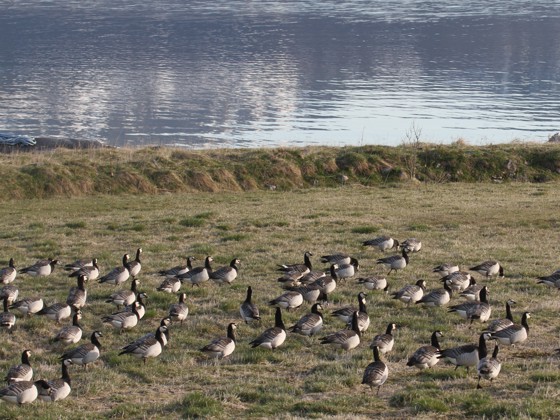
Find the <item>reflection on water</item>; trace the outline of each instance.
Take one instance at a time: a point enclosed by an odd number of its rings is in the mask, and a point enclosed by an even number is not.
[[[244,147],[290,145],[400,144],[412,124],[421,129],[424,140],[445,143],[462,138],[473,144],[508,142],[514,139],[544,140],[559,128],[560,43],[552,42],[560,31],[560,1],[545,1],[453,1],[439,2],[416,0],[397,2],[369,1],[195,1],[167,0],[159,2],[113,1],[0,1],[0,102],[0,130],[39,136],[65,136],[105,140],[112,144],[177,144],[195,147]]]

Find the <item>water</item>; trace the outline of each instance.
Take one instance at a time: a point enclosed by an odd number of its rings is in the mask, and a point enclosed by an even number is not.
[[[259,147],[325,145],[401,144],[412,132],[428,142],[449,143],[461,138],[474,145],[515,141],[544,141],[560,127],[560,1],[357,1],[197,1],[167,0],[151,2],[128,0],[0,1],[0,130],[36,136],[58,136],[103,140],[114,145],[170,144],[191,147]]]

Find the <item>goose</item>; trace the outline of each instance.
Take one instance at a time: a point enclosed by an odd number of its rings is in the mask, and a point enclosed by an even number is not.
[[[479,361],[479,346],[485,339],[484,334],[481,334],[479,340],[479,345],[472,344],[468,344],[448,349],[438,351],[438,359],[444,359],[455,366],[455,371],[460,366],[466,367],[468,373],[470,367],[476,367]]]
[[[471,277],[469,284],[469,286],[460,293],[460,296],[464,298],[468,301],[480,301],[480,291],[484,286],[481,284],[477,283],[475,279]]]
[[[20,300],[13,302],[10,308],[17,310],[24,315],[28,316],[37,313],[43,309],[44,305],[43,299],[37,295],[36,297],[24,298]]]
[[[64,266],[64,270],[74,272],[80,270],[81,268],[94,266],[93,265],[93,259],[78,259],[71,263],[65,264]]]
[[[236,342],[235,331],[237,327],[237,323],[230,323],[227,328],[227,336],[223,337],[219,337],[213,340],[208,344],[201,348],[202,352],[212,357],[217,358],[223,358],[228,356],[232,354],[236,346]]]
[[[367,297],[365,293],[361,292],[357,295],[358,303],[362,308],[357,309],[353,306],[348,306],[332,311],[331,315],[336,317],[342,321],[347,324],[351,323],[354,312],[359,311],[363,308],[363,304],[364,306],[366,301],[365,298]]]
[[[365,297],[366,297],[365,293],[362,298],[359,299],[358,322],[358,328],[361,333],[366,332],[370,324],[370,319],[367,310]],[[352,318],[347,323],[347,328],[352,328]]]
[[[196,260],[194,256],[188,256],[187,260],[185,265],[181,265],[175,266],[171,268],[159,271],[158,274],[165,277],[172,279],[183,274],[184,274],[192,269],[192,262]],[[175,290],[173,293],[177,292],[179,290]]]
[[[102,319],[103,322],[109,324],[120,331],[122,333],[126,329],[130,329],[134,327],[138,324],[139,318],[138,310],[137,310],[140,305],[138,302],[135,302],[131,312],[125,311],[119,312],[111,315],[105,316]]]
[[[183,321],[187,318],[189,310],[185,302],[186,298],[186,293],[181,293],[177,296],[179,296],[179,302],[171,305],[169,308],[169,317],[174,321],[179,321],[182,326]]]
[[[117,313],[127,312],[129,313],[133,312],[133,308],[137,310],[139,320],[143,318],[146,312],[146,304],[145,300],[148,299],[148,295],[144,292],[140,292],[136,297],[136,300],[132,304],[125,306],[123,310],[116,312]]]
[[[398,249],[400,245],[398,241],[388,236],[383,236],[372,239],[363,242],[363,246],[377,247],[380,251],[385,252],[385,251],[393,248]]]
[[[259,336],[253,340],[249,343],[252,348],[261,347],[273,350],[283,344],[286,338],[286,332],[284,324],[282,320],[281,308],[277,306],[275,314],[275,326],[266,330]]]
[[[415,302],[417,304],[423,304],[426,306],[443,306],[447,304],[450,300],[452,296],[452,291],[446,283],[444,283],[444,288],[436,289],[431,291],[427,294],[423,295],[421,299]]]
[[[301,294],[303,298],[303,300],[309,303],[315,303],[319,299],[322,294],[320,286],[315,285],[307,285],[309,286],[289,287],[286,289],[297,292]]]
[[[366,289],[374,291],[375,290],[382,290],[388,293],[388,285],[386,277],[382,276],[371,276],[369,277],[357,278],[357,283],[363,285]]]
[[[240,306],[240,314],[242,318],[245,322],[247,324],[251,322],[260,320],[260,316],[258,307],[252,302],[252,290],[251,286],[248,286],[246,294],[246,298]]]
[[[431,338],[431,345],[423,346],[417,349],[409,359],[406,366],[413,366],[421,370],[425,369],[430,368],[437,364],[439,360],[438,355],[439,350],[440,352],[440,345],[438,339],[439,337],[443,337],[443,332],[437,330],[432,333]]]
[[[418,252],[421,250],[422,246],[422,242],[416,238],[408,238],[400,244],[401,248],[405,249],[408,253],[413,252]]]
[[[49,387],[48,383],[44,380],[40,380],[35,382],[27,381],[23,381],[12,383],[7,387],[0,390],[0,399],[11,403],[15,403],[20,405],[24,404],[31,403],[37,399],[39,392],[39,387],[48,389]]]
[[[352,329],[344,329],[334,333],[328,335],[321,338],[320,341],[321,344],[331,344],[344,350],[348,351],[358,346],[360,342],[361,333],[358,327],[358,311],[355,311],[352,316]]]
[[[139,280],[136,278],[132,280],[130,289],[126,290],[120,290],[111,294],[105,302],[114,304],[117,308],[126,306],[130,305],[136,301],[137,297]]]
[[[171,277],[166,277],[156,289],[156,290],[168,293],[177,293],[180,289],[182,284],[180,280],[176,277],[175,278]]]
[[[478,379],[477,385],[477,389],[481,389],[480,381],[482,378],[486,379],[490,381],[497,377],[500,372],[501,368],[501,362],[497,358],[499,350],[498,344],[495,345],[492,356],[488,358],[486,344],[483,346],[479,347],[479,361],[477,365]]]
[[[79,346],[75,348],[68,350],[58,359],[63,360],[70,359],[73,364],[80,365],[84,366],[85,369],[89,363],[96,361],[100,355],[100,350],[102,347],[98,339],[104,335],[99,331],[94,331],[90,337],[91,342]]]
[[[72,315],[72,307],[65,303],[55,303],[51,305],[43,308],[36,314],[46,316],[48,319],[56,321],[57,324],[59,324],[61,320],[68,318]]]
[[[522,316],[521,320],[521,324],[514,324],[496,332],[491,333],[489,337],[492,339],[497,340],[500,344],[509,345],[514,345],[526,341],[529,331],[528,319],[529,319],[531,315],[530,312],[525,312]]]
[[[181,281],[189,283],[193,286],[197,286],[199,287],[201,283],[208,281],[212,272],[211,263],[214,259],[210,256],[205,257],[205,265],[202,267],[197,267],[181,275],[177,276]]]
[[[85,283],[89,278],[83,274],[77,277],[77,286],[70,289],[66,300],[66,304],[77,308],[81,308],[86,305],[87,295],[87,291],[85,288]]]
[[[363,375],[362,384],[368,385],[373,390],[374,387],[377,386],[377,391],[376,395],[379,395],[380,387],[386,382],[389,373],[388,368],[386,364],[380,360],[379,350],[377,346],[372,346],[373,352],[374,361],[367,366],[365,370]]]
[[[404,247],[400,255],[395,255],[383,258],[381,258],[376,261],[377,264],[382,264],[391,269],[390,270],[387,275],[388,275],[393,271],[397,272],[399,270],[404,268],[408,265],[409,261],[409,257],[408,256],[407,251]]]
[[[320,311],[323,309],[320,303],[314,303],[311,309],[311,312],[303,316],[291,327],[288,330],[292,332],[307,336],[313,336],[322,329],[323,325],[323,317]]]
[[[351,258],[349,255],[342,253],[332,253],[334,254],[325,255],[321,256],[321,262],[324,263],[328,263],[329,265],[336,264],[348,264],[351,262]]]
[[[124,254],[122,261],[122,266],[117,267],[113,268],[110,272],[103,276],[98,279],[99,283],[106,283],[115,285],[119,285],[126,281],[130,277],[129,264],[129,254]]]
[[[162,318],[160,322],[160,326],[161,328],[163,326],[167,328],[163,331],[162,339],[162,343],[164,347],[168,344],[170,336],[169,330],[169,326],[171,323],[171,318],[167,316],[163,318]],[[136,340],[136,342],[153,338],[154,338],[157,331],[148,333]]]
[[[18,297],[19,293],[19,291],[17,287],[11,284],[9,284],[4,286],[0,289],[0,299],[3,300],[5,296],[6,297],[8,298],[8,304],[10,305],[16,301]]]
[[[274,299],[269,301],[269,305],[276,306],[280,308],[289,310],[297,308],[302,305],[304,300],[303,296],[300,292],[294,291],[288,291]]]
[[[456,271],[445,276],[440,279],[441,282],[448,285],[451,290],[459,293],[467,289],[472,283],[472,277],[469,272]]]
[[[82,317],[82,312],[78,309],[74,314],[72,320],[72,324],[68,326],[61,328],[54,338],[54,341],[59,341],[65,344],[76,344],[81,340],[82,336],[82,329],[79,323]]]
[[[374,337],[370,346],[371,350],[372,348],[377,347],[380,353],[384,354],[390,352],[394,345],[394,337],[392,333],[396,328],[396,324],[391,323],[387,326],[385,334],[379,334]]]
[[[210,275],[210,279],[214,281],[215,283],[220,285],[227,284],[231,284],[238,274],[238,269],[237,265],[240,264],[240,260],[237,258],[233,258],[228,266],[221,267],[216,270],[212,271]]]
[[[456,264],[450,263],[443,263],[433,268],[433,272],[438,274],[442,277],[446,276],[454,272],[460,271],[460,267]]]
[[[504,269],[499,262],[495,261],[486,261],[480,264],[469,268],[469,270],[477,272],[482,275],[489,277],[495,276],[504,277]]]
[[[0,327],[6,329],[11,332],[13,331],[13,328],[16,322],[16,318],[14,314],[10,313],[8,307],[8,296],[4,296],[3,301],[3,311],[0,315]]]
[[[167,326],[159,326],[154,335],[155,336],[144,339],[140,339],[133,342],[122,348],[122,351],[117,354],[120,355],[128,354],[142,359],[145,365],[147,358],[157,357],[161,354],[164,346],[163,342],[164,342],[165,331],[167,330]]]
[[[313,270],[302,276],[299,278],[293,280],[303,285],[308,285],[326,276],[326,275],[325,271],[321,270]],[[288,278],[290,278],[289,275]]]
[[[43,260],[39,260],[34,264],[30,266],[24,268],[20,270],[20,273],[26,273],[32,276],[46,276],[50,275],[53,271],[56,265],[59,264],[59,260],[55,259],[49,259]]]
[[[485,285],[480,292],[480,302],[467,302],[457,305],[451,306],[447,312],[453,312],[459,314],[462,318],[470,320],[471,325],[474,320],[482,322],[486,322],[489,318],[491,314],[491,307],[488,302],[487,298],[488,290]]]
[[[8,284],[14,281],[16,277],[17,273],[16,267],[15,267],[13,258],[10,258],[9,262],[8,267],[2,268],[0,271],[0,282],[4,284]]]
[[[309,284],[312,286],[318,287],[321,291],[323,295],[324,300],[328,302],[328,294],[332,293],[336,289],[338,277],[337,272],[338,264],[333,264],[330,268],[330,275],[326,275],[319,278]]]
[[[21,364],[16,365],[11,367],[8,371],[7,376],[3,379],[9,384],[14,382],[27,381],[31,381],[33,374],[33,369],[30,363],[29,358],[31,355],[31,350],[27,349],[22,352],[21,357]]]
[[[68,370],[68,366],[73,364],[71,359],[66,359],[62,361],[61,366],[62,374],[61,378],[56,379],[47,381],[49,388],[45,388],[42,386],[39,387],[39,393],[38,397],[43,401],[48,402],[52,402],[59,401],[64,399],[70,394],[71,390],[71,381]]]
[[[426,286],[426,282],[420,278],[414,285],[406,285],[398,291],[393,293],[392,296],[393,299],[397,299],[407,304],[407,306],[420,300],[423,296]]]
[[[140,257],[142,253],[142,248],[138,248],[136,252],[136,256],[135,259],[129,262],[128,267],[130,274],[130,275],[134,280],[141,270],[141,262]]]
[[[560,288],[560,272],[554,272],[554,273],[548,276],[542,276],[538,277],[539,282],[538,280],[537,284],[544,284],[548,286],[553,287]]]
[[[506,318],[501,319],[497,319],[490,322],[484,332],[493,333],[501,330],[514,324],[513,322],[513,318],[511,310],[511,305],[517,304],[514,300],[510,299],[506,303]]]
[[[314,254],[308,251],[304,253],[304,264],[295,263],[297,264],[287,264],[279,265],[278,270],[285,273],[296,273],[300,275],[300,277],[306,274],[312,270],[312,264],[310,258]]]
[[[86,265],[75,270],[70,273],[68,277],[79,277],[83,275],[86,276],[88,280],[96,280],[99,276],[100,272],[97,258],[93,258],[90,265]]]
[[[359,263],[357,259],[352,257],[350,263],[346,264],[338,264],[338,268],[336,272],[337,274],[338,279],[343,280],[353,277],[358,270],[359,272]]]

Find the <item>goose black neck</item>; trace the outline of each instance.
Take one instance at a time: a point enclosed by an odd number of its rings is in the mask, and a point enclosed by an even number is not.
[[[163,326],[158,328],[155,335],[156,340],[163,346],[163,339],[165,332],[167,329],[168,328]]]
[[[73,321],[72,325],[74,326],[81,327],[79,324],[79,314],[76,312],[73,317]]]
[[[436,348],[439,349],[440,349],[440,345],[438,339],[438,331],[434,331],[431,337],[431,345]]]
[[[25,364],[30,366],[29,355],[28,356],[28,351],[24,351],[22,354],[21,361],[22,359],[22,364]]]
[[[14,261],[14,259],[12,258],[10,258],[9,263],[9,267],[11,268],[15,268]]]
[[[358,336],[361,336],[361,332],[359,328],[358,321],[358,313],[356,312],[354,312],[352,319],[352,330],[358,334]]]
[[[484,335],[485,334],[481,334],[479,340],[479,359],[482,359],[486,357],[487,355],[487,350],[486,341]]]
[[[252,295],[252,288],[249,286],[247,290],[246,300],[245,301],[249,303],[251,303]]]
[[[513,322],[513,318],[509,301],[507,302],[506,303],[506,318]]]
[[[228,325],[227,333],[227,337],[231,339],[234,342],[236,342],[235,331],[234,333],[234,328],[233,324],[229,324],[231,325]]]
[[[387,334],[391,335],[393,330],[393,325],[391,324],[389,324],[386,329],[386,334]]]
[[[133,279],[131,283],[131,292],[132,290],[135,294],[137,292],[137,288],[138,284],[136,279]]]
[[[493,358],[497,358],[499,350],[499,346],[496,344],[493,351],[492,356]]]
[[[275,327],[282,328],[280,329],[285,330],[285,326],[282,319],[281,309],[279,308],[276,309],[275,318]]]
[[[211,271],[210,257],[207,257],[205,260],[205,268],[209,271]]]
[[[378,348],[377,346],[373,346],[373,350],[374,360],[375,362],[379,362],[380,361],[380,357]]]
[[[187,260],[187,266],[189,270],[192,270],[192,263],[193,259],[192,257],[188,257]]]
[[[3,300],[3,310],[4,312],[8,312],[8,298],[6,295]]]
[[[336,264],[332,264],[330,267],[330,274],[333,279],[337,279],[336,266]]]
[[[67,383],[70,385],[71,384],[71,380],[69,375],[68,368],[64,360],[62,362],[62,379]]]
[[[312,265],[311,261],[309,257],[310,254],[309,253],[305,253],[304,256],[304,261],[305,265],[309,268],[310,272],[312,269]]]
[[[141,248],[137,249],[135,260],[135,261],[140,262],[141,249],[139,249]]]
[[[525,328],[528,333],[529,331],[528,318],[528,314],[526,313],[524,313],[522,317],[522,318],[521,322],[523,327]]]
[[[487,294],[487,288],[485,287],[483,287],[480,292],[479,297],[480,295],[480,301],[483,303],[488,303]]]
[[[97,348],[101,348],[102,346],[97,337],[96,332],[92,333],[91,340],[92,344],[94,344]]]
[[[367,313],[367,309],[364,298],[362,297],[360,297],[359,302],[359,311],[365,313]]]

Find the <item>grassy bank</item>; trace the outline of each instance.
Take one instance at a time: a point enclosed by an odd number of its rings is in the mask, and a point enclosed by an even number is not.
[[[273,188],[280,190],[291,190],[299,188],[339,186],[342,182],[368,186],[405,181],[412,179],[430,183],[498,181],[543,182],[557,180],[560,176],[560,144],[512,144],[472,147],[459,142],[449,145],[435,145],[411,142],[398,147],[372,146],[333,148],[327,147],[268,149],[190,151],[168,148],[70,150],[62,149],[41,152],[17,153],[0,155],[4,182],[0,186],[0,194],[7,198],[25,198],[86,195],[94,193],[111,194],[131,193],[249,191]]]
[[[558,269],[558,248],[554,235],[560,223],[559,200],[556,183],[452,184],[390,184],[368,187],[354,185],[304,189],[293,192],[269,191],[102,196],[39,200],[18,200],[0,208],[0,262],[3,267],[12,256],[20,268],[44,257],[58,257],[65,263],[80,257],[98,257],[103,274],[119,264],[124,251],[132,254],[139,245],[144,249],[141,289],[149,294],[148,314],[132,331],[119,334],[100,322],[114,308],[103,300],[116,288],[94,282],[88,285],[89,299],[82,322],[87,336],[96,328],[104,333],[101,359],[87,370],[72,366],[73,392],[66,400],[55,404],[37,403],[21,407],[0,403],[4,417],[85,418],[275,417],[404,418],[553,418],[558,415],[557,396],[560,391],[558,359],[552,355],[553,349],[560,346],[557,291],[536,284],[535,277]],[[494,319],[505,317],[504,302],[511,298],[519,303],[512,309],[517,323],[524,311],[532,311],[529,341],[513,348],[501,347],[502,372],[492,385],[483,382],[484,389],[476,390],[476,375],[440,362],[433,370],[420,372],[405,365],[408,358],[419,346],[427,344],[433,329],[443,330],[442,348],[476,341],[482,325],[470,325],[444,308],[408,307],[382,293],[368,292],[368,310],[372,322],[359,347],[346,354],[297,335],[289,334],[285,344],[274,352],[251,348],[247,343],[273,324],[273,310],[266,303],[283,292],[277,282],[276,264],[301,261],[306,250],[313,252],[315,268],[323,267],[318,256],[337,251],[353,254],[361,260],[361,276],[387,273],[374,262],[382,253],[361,247],[361,241],[386,233],[402,240],[410,236],[422,239],[424,250],[411,256],[409,268],[388,277],[391,292],[424,277],[430,290],[441,286],[431,268],[445,261],[457,262],[463,269],[488,259],[498,259],[506,269],[506,278],[486,281],[475,274],[479,282],[488,284]],[[176,296],[155,291],[161,279],[151,273],[183,262],[187,255],[196,255],[198,266],[206,255],[214,255],[215,267],[227,264],[236,255],[242,262],[238,279],[229,288],[208,283],[199,288],[184,287],[191,313],[184,325],[171,326],[171,340],[161,356],[143,366],[137,359],[117,355],[119,348],[146,332],[154,330]],[[1,332],[0,373],[17,363],[24,347],[33,349],[32,363],[38,379],[60,377],[58,360],[63,348],[49,341],[59,327],[49,320],[36,316],[18,319],[18,329],[11,335]],[[214,364],[197,350],[216,336],[224,335],[227,323],[239,320],[238,308],[250,284],[262,315],[261,325],[249,326],[239,322],[237,349],[229,360]],[[372,358],[368,345],[374,335],[383,332],[390,321],[397,324],[395,349],[385,357],[391,375],[378,397],[360,383],[364,369]],[[64,300],[73,282],[59,268],[47,279],[21,275],[15,281],[22,297],[41,294],[47,303]],[[328,312],[355,302],[357,293],[363,289],[352,279],[338,285],[325,312],[326,324],[320,336],[343,328]],[[286,325],[291,325],[310,308],[306,303],[300,309],[284,313]],[[50,165],[61,157],[54,153],[52,161],[42,160],[41,164]],[[185,152],[157,150],[156,156]],[[130,152],[130,165],[136,155],[147,151]],[[82,165],[85,180],[89,171]],[[463,300],[454,296],[453,304]]]

